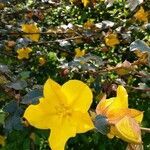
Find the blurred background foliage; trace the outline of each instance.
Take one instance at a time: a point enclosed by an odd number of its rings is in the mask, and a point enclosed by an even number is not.
[[[1,19],[0,24],[0,107],[0,140],[1,150],[36,150],[49,150],[47,139],[50,131],[36,129],[28,125],[26,121],[21,117],[25,109],[29,104],[38,102],[38,98],[42,96],[42,86],[48,77],[50,77],[61,84],[70,79],[78,79],[83,81],[90,86],[94,94],[94,99],[91,110],[94,109],[104,93],[109,97],[115,96],[115,92],[117,85],[122,84],[126,87],[129,95],[129,107],[144,111],[144,118],[142,124],[143,127],[150,127],[150,74],[150,28],[149,19],[150,1],[146,0],[141,3],[139,1],[123,0],[113,1],[105,0],[74,0],[70,1],[66,0],[57,0],[53,1],[45,0],[23,0],[2,0],[0,3],[0,15]],[[115,138],[111,140],[96,131],[91,131],[87,133],[78,135],[74,138],[71,138],[66,145],[66,149],[71,150],[113,150],[117,149],[124,150],[126,149],[127,144],[119,139]],[[40,30],[40,38],[37,42],[25,37],[24,33],[21,29],[22,24],[35,24]],[[17,49],[29,47],[33,50],[29,55],[29,59],[18,59]],[[112,46],[107,44],[105,38],[112,33],[116,34],[120,44]],[[141,6],[148,14],[146,22],[138,19],[134,16]],[[150,150],[150,134],[142,132],[143,145],[145,150]],[[81,53],[81,57],[77,57],[76,48],[80,53],[83,49],[85,53]]]

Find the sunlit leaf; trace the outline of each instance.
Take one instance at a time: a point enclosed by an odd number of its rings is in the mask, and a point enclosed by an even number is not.
[[[127,1],[129,5],[130,10],[133,11],[136,7],[142,3],[143,3],[143,0],[127,0]]]
[[[105,0],[105,2],[107,5],[107,7],[111,7],[113,4],[115,0]]]
[[[138,39],[136,40],[135,41],[131,43],[130,48],[131,51],[138,50],[145,51],[143,52],[147,51],[145,52],[150,52],[150,47],[143,41]]]

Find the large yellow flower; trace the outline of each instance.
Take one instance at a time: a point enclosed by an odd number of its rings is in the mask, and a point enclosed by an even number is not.
[[[134,16],[137,20],[145,22],[148,22],[148,12],[145,12],[144,8],[141,6],[139,10],[136,12]]]
[[[36,42],[39,41],[40,35],[41,34],[33,34],[35,33],[39,33],[40,31],[40,29],[35,25],[37,24],[22,24],[22,31],[26,33],[33,33],[31,34],[27,34],[23,36],[27,38],[28,38]]]
[[[33,52],[32,51],[32,49],[28,47],[24,47],[26,48],[21,48],[17,50],[18,55],[18,59],[28,59],[29,57],[29,53]]]
[[[45,84],[44,87],[44,97],[41,98],[39,104],[35,105],[30,105],[26,110],[24,114],[24,116],[32,126],[42,129],[51,129],[51,131],[49,139],[49,143],[52,150],[64,150],[65,144],[70,137],[74,137],[77,133],[83,133],[94,128],[93,122],[92,121],[87,111],[88,111],[92,102],[92,93],[90,89],[87,85],[80,81],[76,80],[71,80],[67,82],[61,86],[57,83],[54,81],[50,79],[48,79]]]
[[[101,100],[96,109],[97,114],[103,115],[103,116],[107,117],[108,121],[110,124],[110,132],[108,135],[108,137],[113,138],[114,136],[118,137],[127,142],[132,143],[141,143],[141,133],[139,125],[139,123],[141,123],[143,116],[143,112],[133,109],[129,109],[128,106],[128,95],[125,88],[122,86],[118,86],[117,91],[117,96],[112,98],[108,99],[105,98]]]
[[[119,40],[117,36],[117,34],[113,33],[109,34],[105,37],[105,43],[107,46],[114,47],[114,46],[119,44],[120,43]]]

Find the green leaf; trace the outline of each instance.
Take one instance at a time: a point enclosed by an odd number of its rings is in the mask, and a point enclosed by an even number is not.
[[[7,65],[1,64],[0,65],[0,72],[5,73],[10,73],[11,72]]]
[[[11,101],[11,102],[7,104],[3,107],[3,111],[7,113],[14,113],[16,111],[17,107],[17,103],[15,101]]]
[[[113,4],[115,0],[105,0],[105,2],[107,5],[107,7],[111,7]]]
[[[101,115],[98,115],[95,117],[94,124],[96,128],[101,134],[106,135],[107,135],[108,132],[109,134],[109,130],[110,128],[106,117]]]
[[[21,79],[24,80],[30,77],[30,71],[24,71],[20,73]]]
[[[136,7],[142,3],[143,3],[143,0],[128,0],[129,7],[132,12]]]
[[[0,124],[4,124],[5,116],[5,111],[4,113],[1,109],[0,112]]]
[[[26,138],[23,143],[23,150],[29,150],[30,148],[30,139],[28,138]]]
[[[9,88],[11,88],[17,90],[22,90],[27,86],[27,82],[24,80],[19,80],[15,82],[12,82],[5,85]]]
[[[150,52],[150,47],[143,41],[138,39],[136,40],[135,41],[131,43],[130,48],[131,51],[140,50],[144,52],[147,51],[145,52]]]
[[[5,128],[6,132],[11,132],[13,130],[22,130],[23,128],[23,126],[21,122],[21,118],[23,111],[21,107],[19,107],[19,105],[14,101],[12,101],[9,103],[5,106],[4,105],[3,111],[7,113],[8,113],[8,115],[5,120]]]
[[[39,99],[39,98],[43,96],[43,94],[42,90],[36,89],[32,91],[31,91],[24,96],[21,102],[23,104],[33,104],[38,103]]]

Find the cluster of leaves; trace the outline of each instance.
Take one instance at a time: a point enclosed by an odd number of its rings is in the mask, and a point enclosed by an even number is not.
[[[150,90],[150,26],[149,22],[150,18],[149,12],[150,8],[150,2],[147,0],[144,1],[140,0],[104,0],[95,1],[89,0],[54,1],[44,0],[35,2],[28,0],[24,1],[4,0],[0,2],[0,15],[1,19],[0,30],[0,104],[3,109],[0,109],[0,144],[5,146],[1,149],[13,149],[17,150],[22,149],[48,149],[47,136],[48,138],[48,131],[42,131],[31,127],[23,120],[22,115],[26,107],[30,104],[35,104],[42,95],[42,86],[48,77],[50,77],[61,84],[70,79],[78,79],[83,81],[89,85],[93,91],[94,95],[94,101],[92,106],[93,110],[105,92],[109,98],[114,96],[117,85],[122,84],[127,88],[130,96],[129,103],[130,106],[144,111],[144,120],[142,125],[146,127],[150,126],[150,120],[149,116],[150,112],[149,106]],[[116,149],[119,147],[124,150],[127,144],[117,139],[110,140],[106,137],[98,133],[92,132],[88,133],[79,135],[74,139],[70,139],[66,148],[69,149]],[[149,142],[150,134],[143,133],[144,148],[148,150],[150,146]]]

